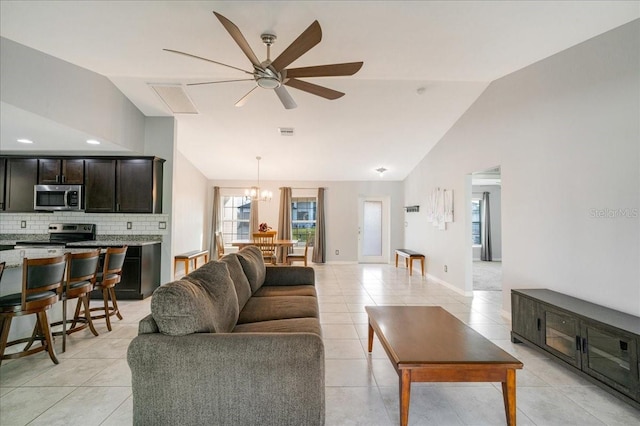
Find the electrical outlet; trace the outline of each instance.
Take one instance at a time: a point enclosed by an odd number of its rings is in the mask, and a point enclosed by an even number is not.
[[[159,229],[166,229],[166,222],[164,221],[160,221],[159,224]]]
[[[126,229],[130,230],[131,228],[132,230],[132,222],[127,222],[126,225]]]
[[[444,272],[448,272],[448,266],[446,265],[444,265]]]
[[[339,250],[335,250],[335,255],[339,255]]]
[[[22,220],[20,226],[22,228],[26,228],[27,226],[27,222],[24,220]]]

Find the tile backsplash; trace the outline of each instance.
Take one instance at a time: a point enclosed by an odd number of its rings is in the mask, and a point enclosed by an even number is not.
[[[46,234],[50,223],[96,223],[96,235],[169,235],[169,215],[165,214],[101,214],[77,212],[55,212],[51,213],[0,213],[0,234]]]

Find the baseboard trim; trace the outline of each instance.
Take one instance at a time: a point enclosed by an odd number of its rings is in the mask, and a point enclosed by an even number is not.
[[[473,292],[467,292],[431,274],[427,274],[427,278],[440,284],[450,289],[463,296],[467,297],[471,297],[473,296]]]

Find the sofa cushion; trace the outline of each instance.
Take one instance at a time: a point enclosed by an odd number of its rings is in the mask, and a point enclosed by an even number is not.
[[[247,246],[237,252],[238,258],[251,287],[252,293],[258,290],[264,283],[266,273],[266,269],[262,253],[259,248],[252,246]]]
[[[226,263],[217,261],[211,261],[182,278],[197,284],[204,288],[212,304],[214,317],[215,327],[214,332],[230,332],[236,324],[239,312],[237,294]]]
[[[235,333],[312,333],[321,336],[321,329],[319,321],[317,318],[295,318],[291,319],[286,319],[266,321],[243,324],[238,324],[233,331]]]
[[[237,294],[239,310],[242,310],[252,293],[251,287],[238,258],[237,253],[231,253],[222,257],[220,261],[226,263]]]
[[[240,314],[238,320],[238,324],[284,319],[310,317],[315,318],[319,318],[317,298],[308,296],[274,296],[270,297],[253,297],[249,300]]]
[[[209,333],[230,332],[235,326],[238,316],[238,306],[236,293],[225,263],[215,262],[210,262],[180,280],[161,286],[154,291],[151,303],[151,312],[159,331],[164,334],[177,336],[195,333]]]
[[[315,286],[311,285],[298,285],[272,286],[268,286],[264,285],[253,294],[254,297],[288,296],[310,296],[317,297]]]

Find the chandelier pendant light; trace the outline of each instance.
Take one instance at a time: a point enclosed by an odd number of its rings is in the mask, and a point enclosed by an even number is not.
[[[271,201],[272,197],[272,192],[267,190],[261,191],[260,186],[260,164],[261,156],[256,156],[256,160],[258,161],[257,178],[257,185],[252,187],[245,190],[245,196],[250,198],[253,201]]]

